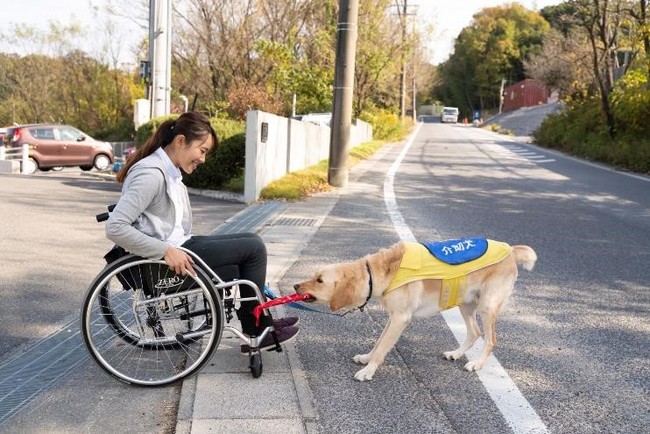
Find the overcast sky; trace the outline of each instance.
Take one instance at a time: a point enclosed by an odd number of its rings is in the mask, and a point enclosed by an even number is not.
[[[470,24],[473,15],[484,7],[503,5],[511,2],[500,0],[462,0],[458,1],[426,0],[407,0],[409,5],[417,5],[417,19],[423,23],[433,24],[435,31],[435,38],[429,43],[432,63],[437,64],[447,59],[453,48],[453,41],[462,29]],[[16,26],[25,23],[45,29],[53,21],[61,23],[75,21],[81,24],[89,30],[97,27],[96,14],[93,9],[101,9],[107,0],[0,0],[0,12],[5,33],[9,22]],[[116,23],[124,38],[120,51],[121,63],[137,63],[133,57],[133,47],[146,35],[146,31],[128,20],[121,19]],[[519,3],[529,9],[538,10],[548,5],[561,3],[561,0],[520,0]],[[0,44],[0,51],[8,51],[13,49],[5,44]],[[88,40],[89,44],[96,43],[96,40]]]

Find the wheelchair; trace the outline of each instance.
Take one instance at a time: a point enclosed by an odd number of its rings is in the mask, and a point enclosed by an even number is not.
[[[264,369],[259,344],[271,332],[276,346],[268,351],[282,352],[281,347],[272,327],[267,327],[257,336],[246,336],[233,324],[234,312],[241,302],[256,300],[263,304],[265,298],[255,283],[247,280],[224,281],[193,252],[183,248],[194,259],[196,275],[178,275],[161,260],[153,260],[127,254],[107,264],[92,282],[85,293],[81,314],[81,327],[83,340],[92,357],[105,372],[126,383],[139,386],[161,386],[168,385],[197,373],[210,359],[219,346],[224,332],[230,332],[249,346],[249,368],[254,378],[260,377]],[[246,285],[254,289],[255,297],[240,297],[239,285]],[[108,212],[95,216],[99,222],[108,219]]]

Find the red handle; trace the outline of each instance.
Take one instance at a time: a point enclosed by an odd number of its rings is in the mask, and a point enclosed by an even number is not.
[[[254,308],[253,313],[256,319],[256,326],[259,326],[259,322],[261,314],[263,310],[273,306],[299,301],[303,301],[311,299],[313,297],[309,294],[292,294],[287,296],[279,297],[274,299],[258,305]]]

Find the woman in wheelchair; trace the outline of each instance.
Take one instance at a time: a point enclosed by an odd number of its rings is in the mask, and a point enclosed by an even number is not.
[[[218,138],[207,117],[194,111],[182,114],[178,119],[163,122],[151,138],[128,159],[117,175],[118,182],[123,183],[122,193],[106,224],[106,234],[109,239],[130,253],[150,259],[162,259],[176,274],[194,273],[192,257],[178,247],[183,247],[195,253],[224,280],[239,279],[249,280],[262,289],[266,278],[267,255],[264,243],[258,235],[250,233],[223,235],[196,236],[191,233],[192,215],[187,189],[182,181],[182,172],[190,174],[205,161],[207,154],[218,148]],[[237,312],[242,328],[242,332],[250,336],[259,336],[262,330],[272,325],[281,344],[295,337],[299,331],[296,325],[298,317],[289,317],[273,320],[270,315],[263,316],[258,328],[252,311],[259,301],[243,301]],[[270,348],[276,346],[272,333],[267,333],[259,348]],[[255,297],[255,290],[242,285],[240,291],[242,297]],[[241,352],[248,353],[249,349],[247,345],[242,345]]]

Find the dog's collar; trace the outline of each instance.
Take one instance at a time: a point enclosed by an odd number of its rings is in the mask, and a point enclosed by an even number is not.
[[[358,309],[362,311],[368,303],[372,295],[373,289],[373,284],[371,271],[370,266],[368,261],[366,261],[366,267],[368,274],[368,286],[369,288],[367,297],[365,301]]]

